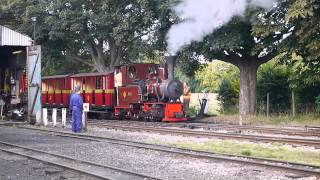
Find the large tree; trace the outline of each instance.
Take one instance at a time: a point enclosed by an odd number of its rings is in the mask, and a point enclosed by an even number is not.
[[[32,34],[31,17],[37,17],[37,43],[47,47],[47,52],[51,52],[47,57],[55,57],[59,54],[58,58],[63,58],[88,67],[99,72],[111,70],[114,65],[118,65],[124,61],[129,61],[140,56],[144,53],[150,45],[156,44],[157,39],[150,40],[150,37],[155,37],[158,29],[162,26],[159,20],[165,15],[164,11],[168,5],[168,1],[146,0],[130,0],[116,1],[112,0],[108,1],[100,0],[95,1],[79,0],[39,0],[35,1],[27,0],[15,0],[11,1],[4,1],[0,6],[2,10],[7,10],[7,13],[0,13],[0,18],[6,19],[10,18],[13,23],[7,23],[10,25],[20,24],[15,28],[25,31],[31,35]]]
[[[262,44],[260,38],[253,35],[252,31],[255,22],[260,20],[258,15],[262,13],[258,11],[248,11],[245,17],[236,17],[230,22],[217,30],[210,35],[206,37],[202,43],[198,43],[196,46],[202,50],[201,52],[205,57],[207,59],[218,59],[232,64],[238,67],[240,71],[240,85],[239,106],[239,110],[241,117],[254,114],[256,110],[256,94],[257,72],[260,65],[267,62],[275,57],[277,53],[274,45],[266,46]],[[281,38],[275,34],[271,34],[264,39],[277,39]]]
[[[320,1],[314,0],[283,0],[278,5],[278,6],[268,13],[264,14],[264,20],[256,24],[254,29],[255,35],[262,37],[262,39],[271,35],[275,32],[283,37],[281,41],[263,41],[264,44],[278,44],[278,48],[282,58],[281,57],[282,62],[299,67],[299,74],[303,75],[304,77],[309,75],[309,78],[305,78],[308,80],[313,79],[312,81],[318,81],[320,80],[319,76],[313,76],[320,73],[320,29],[319,31],[320,23]]]

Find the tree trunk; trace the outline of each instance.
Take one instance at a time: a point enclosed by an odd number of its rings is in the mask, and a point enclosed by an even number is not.
[[[254,61],[247,61],[244,63],[242,63],[238,66],[240,70],[240,89],[239,106],[239,110],[240,116],[254,115],[256,110],[256,92],[257,74],[257,70],[259,66],[259,64]]]
[[[110,70],[106,67],[106,66],[104,62],[104,59],[100,56],[96,56],[98,57],[94,57],[93,60],[94,64],[93,65],[95,70],[99,72],[106,72]]]

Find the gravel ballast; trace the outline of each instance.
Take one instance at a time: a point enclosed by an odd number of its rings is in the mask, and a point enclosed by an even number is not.
[[[93,142],[86,140],[80,140],[69,138],[53,136],[31,130],[12,128],[0,128],[0,137],[2,141],[27,145],[31,147],[52,152],[58,153],[72,157],[103,164],[110,165],[134,171],[163,179],[186,179],[190,180],[207,179],[290,179],[296,179],[304,176],[287,172],[283,172],[278,170],[239,164],[222,161],[214,160],[198,159],[185,156],[151,150],[142,149],[120,145],[111,144],[104,142]],[[148,141],[156,136],[159,138],[164,138],[169,141],[176,138],[186,138],[184,137],[171,137],[168,135],[162,135],[145,133],[129,132],[94,128],[88,133],[92,134],[137,141]],[[308,179],[306,177],[302,179]]]

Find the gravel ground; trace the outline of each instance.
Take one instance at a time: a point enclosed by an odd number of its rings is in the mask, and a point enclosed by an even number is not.
[[[98,127],[96,126],[91,126],[89,132],[87,133],[94,135],[106,136],[106,137],[123,139],[128,140],[142,142],[151,143],[149,142],[160,141],[165,142],[169,144],[173,144],[179,142],[195,142],[197,143],[213,141],[223,141],[223,140],[216,138],[201,138],[188,136],[170,135],[161,134],[157,133],[143,132],[134,132],[118,130]],[[318,149],[314,147],[305,146],[289,145],[284,145],[284,147],[293,148],[299,149],[304,151],[315,152],[320,153],[320,149]],[[235,141],[238,143],[254,144],[258,144],[262,146],[268,147],[272,146],[272,143],[259,142],[239,141]],[[228,140],[231,141],[233,140]]]
[[[3,180],[76,180],[80,179],[81,180],[88,180],[95,179],[72,171],[66,170],[62,168],[46,164],[39,161],[33,160],[23,157],[10,154],[0,151],[0,179]]]
[[[18,142],[40,149],[58,153],[81,159],[103,164],[110,165],[139,172],[163,179],[186,179],[190,180],[207,179],[279,179],[296,179],[303,176],[286,172],[282,172],[277,170],[239,164],[222,161],[212,160],[197,159],[174,154],[150,150],[140,149],[132,147],[110,144],[103,142],[100,143],[74,139],[50,136],[39,133],[35,133],[35,131],[25,130],[12,128],[8,129],[0,128],[0,138],[7,141],[14,142],[22,138],[23,140]],[[165,140],[171,140],[177,138],[185,138],[183,137],[173,137],[162,135],[143,133],[110,130],[95,128],[90,130],[90,134],[102,135],[110,137],[131,140],[148,141],[152,137],[165,138]],[[41,143],[30,143],[30,141],[36,141]],[[46,143],[43,142],[45,138]],[[303,179],[309,179],[306,177]]]

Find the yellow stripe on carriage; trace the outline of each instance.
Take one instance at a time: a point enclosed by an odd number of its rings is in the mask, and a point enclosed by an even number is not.
[[[69,94],[73,91],[69,90],[62,90],[62,93],[65,94]]]
[[[95,93],[103,93],[105,91],[102,89],[97,89],[96,88]]]
[[[85,90],[85,93],[93,93],[93,90],[91,89],[87,90]]]
[[[105,93],[109,94],[113,94],[114,93],[114,89],[107,89],[106,88]]]

